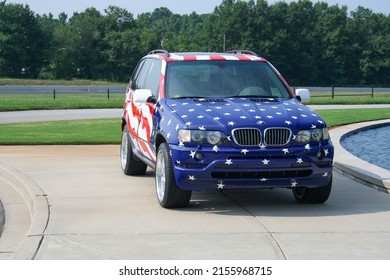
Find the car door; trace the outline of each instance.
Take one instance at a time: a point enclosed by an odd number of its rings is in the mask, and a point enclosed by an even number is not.
[[[138,128],[138,144],[142,151],[145,156],[150,160],[155,161],[156,157],[156,153],[154,149],[154,136],[156,128],[153,126],[154,120],[154,113],[156,104],[153,102],[144,102],[140,104],[138,109],[140,113],[140,122]],[[148,70],[147,77],[143,86],[141,87],[144,89],[150,90],[151,94],[157,99],[159,90],[160,81],[161,65],[161,61],[157,59],[150,59],[150,62]]]

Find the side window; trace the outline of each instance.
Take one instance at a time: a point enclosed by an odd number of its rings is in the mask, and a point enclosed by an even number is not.
[[[146,59],[135,81],[135,89],[146,89],[146,79],[147,81],[149,71],[153,61],[150,59]]]
[[[160,83],[161,66],[161,61],[156,59],[155,58],[152,62],[152,63],[148,72],[147,78],[145,82],[145,87],[146,89],[150,89],[153,95],[157,97]]]
[[[140,72],[145,61],[146,60],[143,60],[139,62],[132,75],[129,82],[129,87],[133,90],[137,89],[136,84],[137,77],[139,76]]]

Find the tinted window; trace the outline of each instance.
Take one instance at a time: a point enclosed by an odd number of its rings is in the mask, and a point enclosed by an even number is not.
[[[146,60],[143,60],[139,62],[131,77],[129,84],[130,88],[133,90],[137,89],[136,88],[136,80],[139,75],[140,71],[141,70],[143,65],[145,61]]]
[[[160,83],[161,67],[161,61],[156,59],[152,59],[154,60],[151,60],[151,64],[149,69],[148,72],[144,87],[145,89],[149,89],[151,90],[153,95],[157,97]]]

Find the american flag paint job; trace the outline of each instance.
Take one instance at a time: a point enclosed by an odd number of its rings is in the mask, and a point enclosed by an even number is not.
[[[330,141],[311,142],[305,145],[295,142],[298,131],[326,127],[324,120],[315,112],[299,102],[291,92],[290,98],[234,97],[168,99],[164,97],[165,83],[165,75],[167,64],[190,60],[234,60],[266,62],[263,58],[244,54],[202,54],[198,53],[184,54],[177,53],[168,57],[158,54],[150,55],[163,61],[160,79],[159,99],[156,104],[134,104],[130,89],[124,107],[124,118],[131,133],[131,140],[138,156],[154,168],[156,157],[156,138],[161,135],[169,145],[176,182],[179,188],[196,191],[211,189],[242,188],[294,188],[298,186],[315,187],[327,185],[331,180],[334,151]],[[226,137],[226,141],[217,145],[205,144],[181,143],[177,132],[182,129],[209,131],[222,131]],[[262,133],[262,141],[258,146],[244,147],[234,142],[232,130],[240,128],[256,128]],[[265,130],[269,128],[286,128],[291,130],[291,138],[287,144],[282,146],[267,146],[264,142]],[[283,78],[277,73],[283,83],[287,85]]]

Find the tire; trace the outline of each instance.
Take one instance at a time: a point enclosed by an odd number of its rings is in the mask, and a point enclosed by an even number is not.
[[[306,204],[319,204],[323,203],[327,201],[330,195],[332,187],[332,178],[331,178],[329,183],[325,186],[313,188],[301,187],[293,188],[292,190],[295,198],[298,202]]]
[[[147,165],[136,157],[133,152],[131,142],[129,130],[128,129],[126,124],[122,132],[122,137],[120,151],[120,152],[121,167],[125,175],[143,175],[146,173]]]
[[[169,147],[167,143],[162,143],[159,147],[157,154],[156,164],[155,181],[157,198],[160,204],[164,208],[180,208],[187,207],[190,201],[192,192],[190,191],[182,190],[177,187],[175,178],[173,170],[172,162],[169,150]]]

